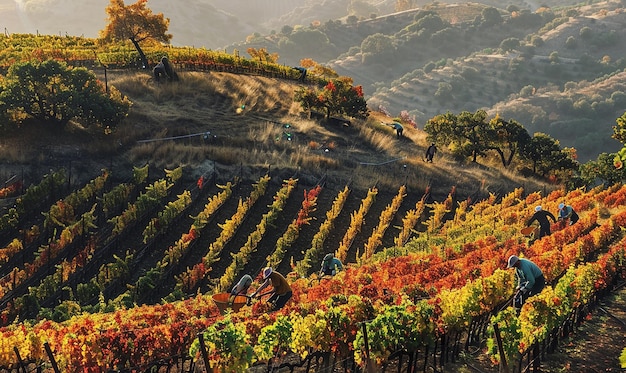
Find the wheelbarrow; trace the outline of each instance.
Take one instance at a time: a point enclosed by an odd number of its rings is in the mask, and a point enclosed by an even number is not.
[[[218,308],[222,315],[226,314],[229,310],[233,312],[237,312],[243,306],[248,302],[248,297],[241,295],[233,296],[229,293],[218,293],[213,295],[212,294],[212,299]]]
[[[533,225],[521,229],[521,231],[520,232],[525,236],[530,238],[532,240],[538,237],[539,235],[539,228]]]

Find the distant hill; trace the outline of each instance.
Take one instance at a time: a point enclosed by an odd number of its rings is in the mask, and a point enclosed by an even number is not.
[[[620,80],[611,77],[622,72],[626,65],[623,55],[626,50],[625,32],[626,16],[621,2],[599,2],[591,5],[554,8],[510,5],[505,9],[477,3],[455,4],[431,4],[419,9],[383,16],[327,22],[314,27],[295,29],[287,34],[273,34],[233,45],[236,49],[261,48],[277,52],[288,65],[298,63],[297,57],[305,55],[331,67],[340,74],[352,77],[356,84],[363,84],[370,108],[396,115],[406,110],[420,126],[439,113],[484,110],[521,122],[531,132],[544,132],[562,141],[562,145],[577,148],[580,161],[595,159],[599,153],[617,151],[622,145],[611,139],[612,127],[624,110],[624,90]]]
[[[489,0],[468,3],[416,1],[418,8],[396,13],[395,1],[303,0],[277,0],[269,2],[245,2],[197,0],[178,2],[151,0],[148,6],[156,13],[162,13],[171,20],[170,27],[174,45],[186,45],[246,53],[247,48],[264,48],[279,55],[279,63],[295,66],[304,58],[311,58],[336,70],[339,74],[352,77],[356,84],[362,84],[371,109],[383,110],[394,116],[405,110],[414,117],[420,127],[430,118],[439,113],[484,110],[517,120],[531,132],[544,132],[577,149],[580,161],[595,159],[600,152],[617,150],[621,145],[610,138],[615,120],[624,110],[624,90],[615,76],[626,67],[623,56],[626,50],[624,1],[587,2],[583,4],[570,0],[500,2]],[[16,1],[0,0],[0,26],[5,26],[5,33],[21,32],[94,36],[105,26],[107,0],[28,0]],[[483,11],[493,16],[496,9],[495,19],[484,20]],[[423,17],[433,11],[436,17]]]

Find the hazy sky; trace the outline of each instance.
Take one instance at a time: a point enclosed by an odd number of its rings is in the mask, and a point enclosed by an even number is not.
[[[304,2],[315,3],[321,0],[165,0],[149,0],[147,6],[155,13],[161,13],[170,20],[169,32],[173,35],[172,44],[181,46],[190,45],[198,47],[219,48],[236,41],[240,41],[253,32],[268,32],[261,24],[292,10],[296,5]],[[104,28],[107,16],[105,9],[111,0],[0,0],[0,26],[5,33],[22,33],[82,36],[93,38],[98,37],[98,32]],[[137,0],[126,0],[124,4],[129,5]]]

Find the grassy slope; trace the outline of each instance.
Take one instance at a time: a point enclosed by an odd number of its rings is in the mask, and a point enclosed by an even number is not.
[[[576,147],[581,161],[594,160],[601,151],[617,151],[620,145],[610,138],[615,119],[623,113],[623,104],[613,102],[611,93],[625,91],[619,80],[609,78],[623,70],[623,52],[626,48],[624,21],[626,16],[619,2],[605,1],[590,5],[555,3],[544,4],[553,7],[544,19],[534,13],[537,9],[529,4],[513,4],[533,15],[532,21],[509,22],[511,15],[502,4],[425,4],[420,10],[433,10],[453,26],[444,42],[437,42],[416,32],[413,20],[416,10],[361,20],[358,24],[324,25],[320,28],[328,38],[330,47],[322,44],[313,48],[285,43],[286,36],[279,33],[233,45],[239,50],[262,47],[279,54],[281,63],[296,64],[302,57],[310,57],[335,69],[339,74],[353,77],[356,84],[361,84],[372,107],[384,106],[393,116],[407,110],[421,126],[428,119],[439,113],[484,110],[515,119],[528,128],[530,133],[544,132],[562,141],[563,145]],[[371,34],[381,33],[393,41],[395,51],[363,56],[361,50],[362,42]],[[492,26],[470,26],[486,6],[499,6],[504,24]],[[503,53],[499,48],[503,40],[515,37],[522,45],[509,53]],[[577,133],[571,138],[564,137],[559,127],[564,122],[573,122]],[[449,83],[453,88],[451,95],[438,99],[435,95],[441,83]],[[537,94],[526,98],[532,101],[519,100],[521,89],[531,86]],[[532,47],[533,52],[526,55],[533,37],[542,39],[543,44]],[[572,100],[574,104],[582,99],[578,106],[571,104],[555,106],[555,101]],[[580,29],[589,27],[591,38],[580,37]],[[442,65],[428,72],[422,70],[430,62]],[[588,135],[588,122],[594,122],[594,136]],[[554,51],[559,55],[558,62],[551,62],[548,58]],[[588,64],[579,63],[580,56],[586,56]],[[600,89],[599,85],[610,86],[610,91]],[[568,38],[574,39],[572,43],[565,45]],[[568,4],[570,9],[558,8]]]
[[[205,159],[211,159],[225,166],[224,173],[231,165],[244,165],[256,170],[271,165],[272,169],[300,169],[316,177],[327,173],[330,179],[342,183],[349,179],[361,188],[370,187],[373,180],[396,187],[400,172],[405,176],[409,185],[422,191],[429,183],[436,190],[446,194],[454,184],[462,195],[491,192],[502,193],[524,184],[532,188],[544,188],[541,184],[522,179],[498,167],[486,165],[460,165],[442,152],[442,156],[433,164],[426,164],[422,160],[426,145],[425,133],[419,129],[405,128],[406,138],[398,140],[391,128],[383,125],[392,120],[379,113],[373,113],[367,121],[353,121],[352,125],[326,124],[307,119],[297,103],[292,102],[292,94],[297,85],[289,82],[275,81],[260,77],[240,76],[222,73],[200,74],[184,74],[181,83],[170,86],[143,85],[144,75],[114,77],[111,82],[134,101],[133,112],[127,124],[117,135],[127,158],[136,164],[149,160],[162,168],[181,164],[193,167]],[[146,138],[176,136],[207,131],[211,133],[211,147],[193,141],[138,144],[133,142]]]

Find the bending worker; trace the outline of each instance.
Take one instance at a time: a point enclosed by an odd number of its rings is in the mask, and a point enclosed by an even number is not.
[[[427,148],[426,152],[425,157],[426,155],[426,161],[431,163],[433,162],[433,158],[437,151],[437,148],[434,142]]]
[[[242,276],[242,277],[236,285],[232,288],[231,293],[232,296],[242,295],[246,295],[248,290],[251,285],[253,281],[252,277],[251,276],[246,274],[247,275]]]
[[[578,215],[573,208],[569,205],[565,205],[564,203],[560,203],[558,207],[559,209],[558,219],[561,220],[569,219],[569,225],[571,225],[575,223],[579,220],[579,216]]]
[[[343,265],[341,261],[337,258],[332,255],[334,254],[328,253],[323,259],[321,266],[320,272],[320,276],[327,275],[334,276],[338,272],[343,270]]]
[[[529,260],[524,258],[520,258],[515,255],[511,255],[508,259],[507,268],[515,268],[516,288],[518,297],[516,297],[515,302],[516,309],[521,307],[521,306],[530,296],[538,294],[542,291],[545,286],[545,278],[542,271],[536,264]]]
[[[398,122],[394,122],[390,125],[396,130],[396,134],[398,138],[402,137],[403,135],[403,126]]]
[[[535,212],[531,218],[530,218],[526,224],[526,226],[530,226],[534,221],[538,222],[540,226],[539,239],[543,237],[551,234],[550,223],[548,219],[549,217],[556,224],[556,219],[554,215],[548,211],[542,209],[542,206],[539,205],[535,207]]]
[[[254,297],[265,288],[271,284],[273,288],[270,298],[268,299],[268,303],[272,303],[274,311],[282,308],[292,296],[292,290],[285,277],[278,272],[274,271],[271,267],[267,267],[262,270],[262,278],[264,281],[261,285],[250,297]]]

